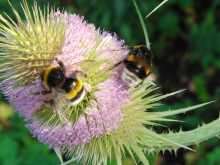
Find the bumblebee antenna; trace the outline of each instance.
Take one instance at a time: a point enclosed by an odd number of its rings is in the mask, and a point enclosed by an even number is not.
[[[59,65],[63,68],[64,68],[64,65],[62,61],[58,60],[58,58],[55,58],[55,59]]]

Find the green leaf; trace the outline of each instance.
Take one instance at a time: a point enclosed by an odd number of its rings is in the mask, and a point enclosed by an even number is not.
[[[197,96],[200,100],[200,101],[204,102],[210,100],[210,97],[208,93],[205,85],[204,78],[199,76],[195,76],[193,79],[194,82],[196,87],[196,92]]]
[[[21,158],[20,158],[16,155],[18,155],[18,143],[14,141],[11,137],[6,135],[7,136],[3,136],[0,141],[1,150],[0,151],[0,155],[1,165],[19,165],[21,162]]]
[[[159,27],[162,31],[164,34],[165,35],[171,38],[172,38],[176,37],[180,30],[179,27],[179,18],[174,12],[170,12],[163,16],[163,17],[159,22]]]

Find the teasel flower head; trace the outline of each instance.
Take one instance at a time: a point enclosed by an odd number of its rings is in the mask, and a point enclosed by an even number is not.
[[[25,1],[22,7],[27,21],[23,21],[17,12],[13,7],[13,10],[17,18],[17,23],[6,15],[6,18],[0,16],[1,21],[0,28],[1,37],[0,38],[1,62],[0,69],[2,82],[1,83],[1,89],[14,109],[18,111],[23,118],[28,122],[27,127],[30,131],[32,135],[49,147],[70,157],[77,161],[81,161],[85,164],[107,164],[107,158],[116,159],[118,164],[120,165],[122,156],[128,151],[133,158],[136,154],[142,162],[147,165],[148,161],[144,153],[147,152],[156,152],[163,151],[167,149],[176,151],[180,147],[191,149],[185,146],[195,143],[187,136],[182,136],[183,132],[163,134],[158,134],[151,129],[152,126],[157,125],[155,121],[175,121],[163,117],[185,112],[207,104],[207,103],[183,109],[164,112],[151,112],[151,109],[160,105],[159,100],[175,94],[181,91],[165,95],[152,95],[151,92],[158,88],[153,84],[151,79],[147,78],[142,84],[135,88],[128,88],[122,81],[120,77],[124,67],[123,63],[114,69],[114,65],[127,57],[128,52],[123,40],[118,40],[117,36],[95,28],[95,26],[86,22],[83,17],[77,15],[59,11],[49,7],[42,12],[35,2],[31,12]],[[56,108],[54,104],[48,104],[44,101],[53,99],[52,93],[42,94],[45,89],[40,76],[43,71],[48,67],[53,65],[58,66],[57,60],[62,61],[67,71],[66,77],[77,70],[82,69],[88,76],[81,78],[86,92],[84,99],[75,106],[70,106],[68,110],[69,116],[67,123],[61,122],[57,114],[54,110]],[[197,143],[208,138],[204,136],[197,141]],[[211,128],[213,136],[218,134]],[[83,61],[91,61],[87,64],[80,63]],[[204,125],[210,129],[213,125]]]

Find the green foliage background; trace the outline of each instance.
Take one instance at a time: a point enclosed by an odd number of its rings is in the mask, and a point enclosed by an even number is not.
[[[154,110],[159,111],[184,107],[213,100],[217,100],[215,103],[183,115],[173,116],[173,119],[183,120],[185,123],[161,123],[176,131],[181,128],[186,131],[195,128],[203,122],[210,122],[219,116],[220,80],[220,4],[220,0],[202,0],[198,1],[188,0],[169,0],[167,3],[145,20],[151,43],[151,49],[154,54],[154,72],[157,78],[157,84],[162,87],[156,92],[165,94],[181,89],[188,89],[178,95],[168,98],[163,101],[164,106]],[[51,1],[41,0],[36,0],[38,5],[42,7],[49,2],[49,4],[72,13],[76,13],[84,16],[87,21],[107,31],[116,33],[120,39],[124,39],[127,45],[145,44],[143,32],[137,13],[131,0],[113,0],[109,1],[99,0],[55,0]],[[19,117],[17,113],[13,113],[7,105],[3,94],[0,94],[0,165],[54,165],[59,164],[59,160],[53,151],[49,149],[30,135],[28,130],[24,127],[25,123],[22,118]],[[186,151],[181,149],[177,151],[177,156],[173,153],[166,152],[157,156],[148,155],[151,165],[216,165],[220,164],[219,154],[220,152],[220,143],[218,138],[213,138],[201,144],[200,147],[192,146],[197,152]],[[163,0],[136,0],[144,17],[159,4]],[[0,0],[0,14],[6,13],[13,18],[15,18],[9,5],[7,0]],[[21,0],[11,2],[15,9],[22,13],[20,5]],[[128,158],[123,161],[125,165],[134,165],[132,159]],[[158,132],[164,132],[168,128],[154,128]],[[29,5],[33,4],[33,0],[27,0]],[[112,165],[116,165],[113,160]]]

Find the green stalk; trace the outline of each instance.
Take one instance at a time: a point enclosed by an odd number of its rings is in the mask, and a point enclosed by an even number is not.
[[[150,44],[148,35],[146,27],[142,16],[141,15],[140,11],[137,5],[136,0],[133,0],[134,5],[137,11],[139,18],[141,22],[142,27],[143,29],[146,42],[146,45],[149,50],[150,50]]]

